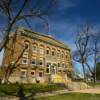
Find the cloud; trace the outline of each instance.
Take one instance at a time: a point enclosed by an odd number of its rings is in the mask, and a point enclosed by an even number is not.
[[[58,10],[62,10],[74,7],[76,6],[76,3],[74,1],[76,0],[59,0],[58,3],[57,8],[58,6]]]

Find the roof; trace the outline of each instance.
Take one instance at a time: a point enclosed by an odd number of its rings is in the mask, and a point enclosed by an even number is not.
[[[64,49],[70,50],[70,48],[68,46],[61,42],[52,37],[53,36],[42,34],[44,33],[34,32],[31,30],[24,28],[23,27],[23,32],[22,30],[21,35],[27,36],[32,38],[35,39],[42,41],[46,42],[44,43],[52,44],[52,45],[60,47]]]

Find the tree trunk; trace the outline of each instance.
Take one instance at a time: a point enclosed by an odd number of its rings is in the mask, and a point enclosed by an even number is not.
[[[94,67],[94,77],[93,80],[94,78],[94,83],[96,83],[96,67]]]
[[[84,63],[82,63],[83,70],[84,78],[84,82],[87,82],[86,76]]]

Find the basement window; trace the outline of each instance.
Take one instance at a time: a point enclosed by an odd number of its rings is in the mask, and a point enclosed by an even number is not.
[[[41,72],[39,72],[39,77],[42,77],[43,75],[43,73]]]
[[[27,77],[26,73],[27,75],[26,71],[21,71],[21,77],[22,79],[26,79],[26,75]]]

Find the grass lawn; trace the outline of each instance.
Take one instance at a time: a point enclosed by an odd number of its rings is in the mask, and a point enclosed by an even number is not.
[[[37,100],[100,100],[100,95],[98,94],[93,94],[79,93],[68,93],[66,94],[65,94],[53,96],[45,97],[35,99]]]
[[[100,82],[96,83],[91,82],[89,83],[88,84],[88,85],[96,87],[100,87]]]
[[[56,84],[23,84],[21,85],[23,88],[22,92],[26,95],[32,93],[33,92],[34,93],[38,93],[43,92],[41,93],[46,92],[52,91],[63,90],[64,88],[65,87],[54,85]],[[16,95],[17,96],[19,92],[20,89],[20,85],[16,84],[11,84],[5,85],[7,84],[1,84],[0,87],[0,96],[9,96],[7,95],[11,96],[15,96]]]

